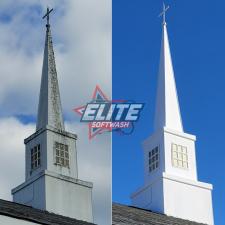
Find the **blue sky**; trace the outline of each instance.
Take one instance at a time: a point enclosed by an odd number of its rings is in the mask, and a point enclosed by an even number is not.
[[[167,14],[168,31],[177,87],[183,122],[185,132],[193,134],[197,136],[196,148],[198,176],[200,181],[214,184],[213,201],[215,224],[225,225],[225,133],[224,129],[225,125],[225,30],[224,22],[225,18],[225,2],[221,0],[212,1],[174,1],[165,1],[171,6]],[[146,103],[142,116],[136,125],[134,133],[129,136],[121,136],[113,133],[113,201],[122,203],[130,204],[129,195],[143,184],[143,154],[140,143],[153,132],[153,117],[161,38],[161,19],[157,17],[162,8],[162,2],[154,0],[113,0],[113,99],[130,99]]]

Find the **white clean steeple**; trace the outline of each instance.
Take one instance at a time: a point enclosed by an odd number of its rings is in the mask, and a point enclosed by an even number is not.
[[[164,4],[163,16],[162,31],[161,53],[160,60],[158,78],[158,82],[157,95],[155,115],[154,126],[155,131],[161,129],[165,127],[174,130],[178,131],[183,132],[183,128],[178,99],[175,81],[174,73],[171,56],[169,43],[167,31],[167,27],[165,19],[165,12],[168,8],[166,9]]]
[[[168,9],[163,4],[163,12],[162,36],[161,52],[158,79],[158,84],[156,105],[154,127],[154,133],[143,142],[144,156],[144,185],[131,195],[132,204],[136,207],[143,208],[175,217],[185,219],[210,225],[214,225],[212,201],[212,185],[207,183],[199,182],[197,176],[196,155],[195,146],[196,136],[185,133],[183,129],[173,69],[165,18],[165,14]]]

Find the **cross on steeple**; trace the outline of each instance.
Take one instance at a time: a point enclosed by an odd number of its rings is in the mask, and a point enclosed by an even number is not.
[[[169,8],[169,6],[165,6],[165,4],[163,1],[163,10],[159,15],[160,18],[162,15],[163,19],[163,25],[167,24],[166,23],[166,13]]]
[[[42,18],[42,19],[47,18],[47,26],[49,26],[49,14],[53,11],[53,7],[50,11],[48,6],[47,8],[47,12],[46,13]]]

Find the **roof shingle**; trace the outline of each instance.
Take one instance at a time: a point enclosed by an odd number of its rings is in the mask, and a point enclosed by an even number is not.
[[[163,214],[155,213],[151,211],[124,205],[113,203],[112,208],[112,224],[115,225],[203,225],[205,224],[198,223],[169,216]],[[16,218],[18,219],[30,221],[36,223],[40,223],[44,225],[92,225],[94,224],[59,215],[20,204],[3,200],[0,200],[0,215],[3,215]]]
[[[16,218],[18,219],[30,221],[35,223],[39,223],[45,225],[93,225],[93,223],[90,223],[59,215],[45,211],[37,209],[31,207],[16,203],[3,200],[0,200],[0,215],[3,215]]]
[[[203,225],[203,224],[190,221],[176,218],[175,217],[167,216],[163,214],[155,213],[151,211],[124,205],[114,203],[112,207],[112,209],[113,225],[165,225]]]

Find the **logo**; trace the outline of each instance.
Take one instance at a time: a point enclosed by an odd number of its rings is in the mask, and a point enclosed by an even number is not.
[[[97,135],[97,134],[101,134],[105,132],[110,132],[114,131],[118,132],[122,134],[127,134],[127,135],[132,133],[134,129],[134,123],[138,121],[140,117],[140,114],[144,106],[144,103],[135,103],[134,101],[120,100],[109,100],[105,94],[102,91],[99,86],[96,86],[91,101],[85,105],[74,109],[75,112],[81,117],[80,122],[87,123],[89,128],[89,139],[91,139]]]

